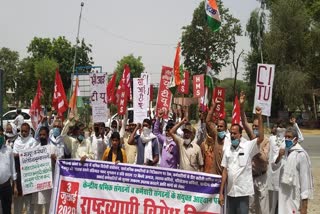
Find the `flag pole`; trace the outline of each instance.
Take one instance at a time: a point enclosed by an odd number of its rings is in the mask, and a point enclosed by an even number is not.
[[[73,90],[73,81],[75,70],[77,54],[77,51],[79,40],[80,27],[81,23],[82,11],[84,5],[84,1],[83,3],[82,1],[80,6],[81,6],[79,18],[78,23],[77,34],[75,48],[73,64],[72,71],[71,87],[70,94],[70,98]],[[70,112],[70,108],[68,108],[68,116]]]
[[[81,6],[79,18],[78,23],[77,35],[76,39],[75,52],[74,56],[73,69],[73,74],[75,71],[76,59],[77,55],[77,51],[79,40],[80,27],[81,23],[82,11],[84,4],[84,2],[81,2]]]

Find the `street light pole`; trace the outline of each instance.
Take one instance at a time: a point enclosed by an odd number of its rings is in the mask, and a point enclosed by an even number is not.
[[[3,113],[3,96],[4,98],[3,91],[3,87],[4,89],[3,84],[4,84],[3,77],[3,73],[4,71],[1,67],[0,70],[0,115],[1,119],[0,120],[1,124],[0,124],[2,128],[3,122],[3,117],[2,119]]]
[[[75,73],[76,59],[77,55],[77,51],[79,39],[80,25],[81,23],[82,11],[84,4],[84,2],[81,2],[81,8],[79,17],[78,26],[76,41],[75,52],[74,57],[73,70],[73,74]]]

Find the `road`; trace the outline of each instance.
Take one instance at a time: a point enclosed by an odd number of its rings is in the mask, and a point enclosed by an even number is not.
[[[319,205],[320,199],[320,190],[319,192],[320,186],[320,135],[304,135],[305,140],[304,141],[301,145],[308,153],[311,159],[312,168],[314,184],[314,199],[310,201],[310,204],[308,209],[308,213],[313,214],[318,214],[320,209],[320,203]]]

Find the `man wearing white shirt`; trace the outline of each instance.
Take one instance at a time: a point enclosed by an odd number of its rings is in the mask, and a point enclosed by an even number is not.
[[[221,206],[224,205],[225,196],[224,195],[224,189],[227,182],[227,213],[230,214],[247,214],[249,211],[249,196],[254,194],[252,171],[252,165],[251,161],[254,156],[259,153],[259,146],[264,139],[264,132],[262,116],[262,111],[260,107],[256,107],[256,114],[258,118],[260,136],[254,140],[245,142],[240,140],[242,135],[242,127],[238,124],[232,125],[230,134],[231,136],[231,146],[225,150],[222,161],[221,166],[224,167],[222,174],[222,180],[220,190],[219,202]]]
[[[24,118],[22,114],[20,109],[17,109],[16,114],[17,112],[17,115],[14,121],[13,122],[17,127],[18,132],[20,131],[21,127],[21,126],[24,122]]]
[[[313,198],[313,191],[314,191],[312,174],[311,169],[311,162],[309,156],[305,150],[301,146],[298,141],[299,136],[295,128],[291,127],[286,130],[285,135],[285,149],[280,149],[278,157],[275,162],[272,166],[273,170],[280,168],[279,198],[278,213],[297,213],[305,214],[307,213],[308,201]]]
[[[15,184],[16,180],[17,176],[15,168],[14,158],[12,150],[10,146],[5,145],[5,141],[2,133],[0,136],[0,173],[0,199],[2,206],[2,213],[4,214],[11,213],[12,196],[12,192],[11,179],[12,179]],[[16,196],[18,192],[16,187],[17,187],[16,183],[14,186],[14,195]]]

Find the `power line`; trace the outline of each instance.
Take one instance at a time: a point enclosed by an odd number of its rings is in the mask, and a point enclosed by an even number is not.
[[[104,27],[98,25],[94,23],[89,23],[91,22],[84,17],[81,18],[87,23],[87,24],[92,26],[118,39],[134,43],[139,44],[151,46],[161,46],[172,47],[176,47],[176,44],[164,43],[155,43],[145,42],[143,41],[130,39],[123,36],[119,34],[113,32]]]

